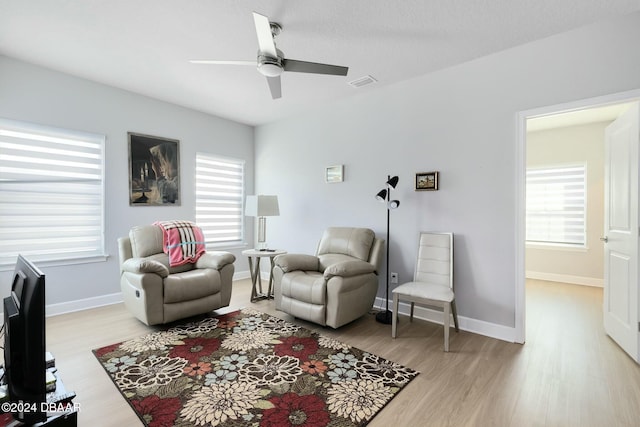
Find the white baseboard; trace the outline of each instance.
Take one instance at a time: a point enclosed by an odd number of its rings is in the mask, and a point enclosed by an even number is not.
[[[121,292],[100,296],[60,303],[47,305],[45,308],[46,315],[47,317],[84,310],[114,304],[121,303],[123,300]]]
[[[462,330],[497,339],[509,342],[515,342],[516,338],[515,327],[509,327],[462,316],[458,315],[459,328]],[[436,310],[416,305],[414,312],[414,317],[436,323],[443,324],[441,311]],[[410,312],[410,303],[399,302],[399,313],[404,315],[409,316]],[[374,303],[374,307],[378,309],[385,309],[385,299],[377,297]],[[389,304],[390,310],[392,307],[392,302],[390,299]],[[453,327],[453,317],[449,322]]]
[[[123,302],[122,294],[118,292],[112,294],[49,305],[45,308],[47,317],[104,306]],[[515,328],[491,323],[458,315],[459,325],[460,329],[470,332],[510,342],[515,342]],[[417,306],[414,312],[415,317],[421,319],[442,324],[442,315],[440,311]],[[233,280],[240,280],[250,278],[250,271],[241,271],[234,274]],[[384,309],[386,301],[382,298],[375,298],[374,307],[378,309]],[[410,305],[400,302],[400,313],[409,316]],[[264,280],[268,280],[268,273],[260,275]]]
[[[599,287],[604,287],[604,280],[599,278],[595,278],[562,274],[551,273],[531,271],[525,271],[525,277],[529,279],[533,279],[566,283],[588,286]]]
[[[236,271],[233,276],[233,279],[231,280],[241,280],[251,278],[249,270],[245,270],[247,271]]]
[[[90,309],[113,304],[121,303],[123,300],[121,292],[83,299],[48,305],[45,308],[46,316],[49,317],[68,313]],[[235,272],[232,280],[240,280],[250,278],[250,274],[248,270],[246,271]],[[0,317],[1,319],[4,313],[0,312]]]

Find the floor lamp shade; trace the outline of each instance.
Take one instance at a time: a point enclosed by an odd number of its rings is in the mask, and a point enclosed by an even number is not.
[[[279,208],[277,196],[273,195],[254,195],[252,196],[247,196],[245,204],[245,216],[258,217],[258,242],[260,249],[266,249],[266,216],[279,216]]]

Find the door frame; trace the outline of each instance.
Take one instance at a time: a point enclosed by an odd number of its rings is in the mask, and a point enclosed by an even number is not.
[[[528,110],[524,110],[516,113],[516,151],[515,208],[516,215],[514,235],[515,243],[515,319],[514,342],[524,344],[526,340],[526,285],[525,268],[526,246],[526,223],[525,219],[526,211],[526,125],[527,119],[546,116],[627,102],[640,101],[640,89],[636,89],[597,97],[584,99],[565,103],[546,106]]]

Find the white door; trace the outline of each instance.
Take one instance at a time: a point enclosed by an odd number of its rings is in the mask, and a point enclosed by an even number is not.
[[[636,104],[607,127],[605,134],[605,199],[604,252],[605,256],[604,269],[604,326],[606,333],[624,349],[636,362],[640,362],[638,310],[639,303],[638,280],[638,237],[640,232],[638,214],[639,149],[640,129],[640,107]]]

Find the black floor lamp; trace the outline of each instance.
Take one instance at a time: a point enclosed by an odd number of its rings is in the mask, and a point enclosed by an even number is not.
[[[380,201],[386,202],[387,212],[386,260],[386,309],[376,314],[376,320],[381,323],[388,324],[392,324],[392,313],[389,309],[389,278],[390,274],[389,269],[389,259],[390,237],[390,210],[398,208],[401,203],[397,200],[391,200],[390,192],[392,188],[395,188],[398,182],[398,176],[393,177],[389,176],[386,185],[387,187],[376,194],[376,199]]]

